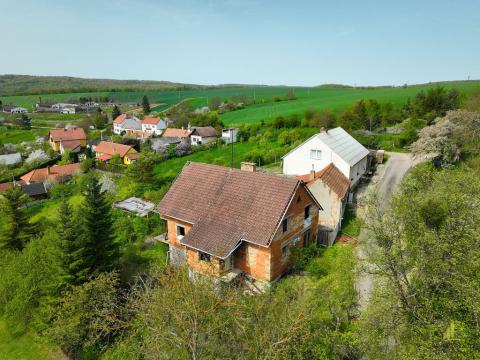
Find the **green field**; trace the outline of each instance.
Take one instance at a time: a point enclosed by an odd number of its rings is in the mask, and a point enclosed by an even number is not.
[[[17,129],[8,129],[4,127],[0,127],[0,144],[7,144],[5,143],[17,144],[22,142],[26,142],[33,141],[39,136],[46,136],[48,133],[48,129],[33,129],[29,130]]]

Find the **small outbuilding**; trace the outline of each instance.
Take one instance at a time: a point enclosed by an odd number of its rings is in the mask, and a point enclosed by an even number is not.
[[[137,216],[144,217],[146,216],[155,209],[155,204],[141,199],[136,197],[131,197],[113,204],[114,207],[136,215]]]

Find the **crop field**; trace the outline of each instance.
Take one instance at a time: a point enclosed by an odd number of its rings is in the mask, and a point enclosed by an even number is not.
[[[420,90],[429,88],[436,85],[421,85],[404,88],[382,88],[366,89],[344,88],[315,88],[296,90],[295,93],[298,99],[287,101],[262,103],[248,106],[247,108],[226,113],[220,116],[225,125],[249,123],[254,123],[264,120],[266,121],[274,118],[279,115],[286,116],[294,114],[303,114],[304,111],[310,109],[326,109],[334,111],[344,110],[353,104],[356,100],[363,99],[375,99],[379,101],[391,101],[395,106],[400,106],[405,103],[408,98],[413,98]],[[469,81],[471,82],[444,83],[445,88],[456,88],[463,92],[469,92],[476,88],[480,88],[480,81]]]
[[[248,106],[247,108],[222,114],[221,119],[226,125],[258,122],[262,120],[268,120],[280,115],[302,114],[306,109],[327,109],[335,111],[342,110],[352,105],[354,101],[361,99],[375,99],[379,101],[389,101],[398,106],[402,105],[407,99],[415,96],[420,90],[435,86],[439,84],[448,88],[454,87],[464,92],[469,92],[476,88],[480,88],[480,81],[462,81],[433,84],[418,85],[409,87],[383,88],[375,88],[367,89],[363,88],[329,87],[296,87],[274,86],[253,86],[217,88],[197,90],[173,91],[148,91],[114,92],[73,93],[42,95],[42,99],[46,100],[65,101],[71,99],[77,99],[82,96],[90,97],[107,96],[121,102],[141,102],[143,95],[147,95],[151,104],[159,104],[152,107],[153,111],[162,111],[184,100],[188,100],[196,107],[201,107],[207,105],[210,98],[217,96],[225,100],[234,95],[239,95],[257,99],[257,104]],[[31,109],[40,96],[37,95],[30,95],[26,96],[20,96],[0,97],[4,104],[11,103]],[[271,100],[276,96],[283,97],[289,89],[294,91],[297,99],[288,101],[275,102]]]

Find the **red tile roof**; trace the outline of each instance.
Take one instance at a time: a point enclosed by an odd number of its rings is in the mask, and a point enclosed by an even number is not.
[[[35,169],[24,175],[21,178],[24,182],[29,183],[33,183],[44,182],[50,180],[61,181],[65,177],[72,176],[76,171],[80,171],[80,163],[73,163],[75,164],[61,165],[55,165],[51,167]]]
[[[188,162],[180,174],[158,206],[158,210],[161,216],[194,224],[192,228],[182,240],[182,244],[195,249],[200,250],[221,258],[225,258],[239,245],[240,241],[246,241],[263,246],[268,246],[289,205],[299,186],[306,186],[295,178],[276,175],[260,172],[250,172],[212,165]]]
[[[124,122],[127,116],[126,114],[122,114],[118,116],[114,119],[113,123],[116,124],[120,124]]]
[[[171,128],[166,128],[162,136],[165,137],[171,137],[186,138],[190,136],[191,135],[191,131],[183,129]]]
[[[321,170],[315,173],[314,179],[311,174],[301,175],[303,176],[297,176],[298,179],[303,181],[306,183],[311,183],[318,179],[325,183],[329,187],[342,199],[346,196],[350,187],[350,182],[348,178],[332,163],[331,163]]]
[[[50,130],[49,134],[51,139],[56,142],[60,141],[81,140],[86,140],[86,135],[83,129],[84,128],[72,128],[68,129],[58,129]]]
[[[111,159],[112,157],[112,155],[107,154],[103,154],[98,156],[97,155],[97,159],[101,161],[107,161]]]
[[[105,141],[101,141],[98,145],[95,146],[94,151],[103,154],[115,155],[119,155],[121,157],[125,156],[125,154],[133,148],[133,146],[121,144],[110,142]]]
[[[61,141],[61,146],[65,149],[74,150],[77,148],[81,146],[81,144],[80,140],[68,140],[66,141]]]
[[[145,124],[149,124],[154,125],[159,123],[160,122],[160,118],[150,118],[146,117],[148,118],[144,118],[142,123]]]

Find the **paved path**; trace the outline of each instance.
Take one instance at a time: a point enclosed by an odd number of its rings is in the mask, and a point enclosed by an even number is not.
[[[410,154],[389,152],[389,159],[383,168],[378,170],[378,176],[367,188],[372,188],[382,200],[385,205],[394,192],[409,169],[417,163]],[[366,307],[371,296],[373,284],[372,277],[367,271],[369,266],[366,262],[368,250],[372,245],[371,241],[366,230],[362,229],[358,238],[358,245],[356,248],[356,254],[359,261],[359,270],[357,274],[356,282],[355,286],[359,295],[359,310],[361,311]]]

